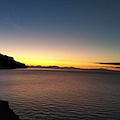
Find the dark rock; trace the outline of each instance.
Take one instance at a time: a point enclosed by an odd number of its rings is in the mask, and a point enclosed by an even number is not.
[[[14,110],[11,110],[9,106],[8,101],[1,101],[0,99],[0,120],[20,120],[18,115],[17,115],[12,111]]]
[[[15,61],[13,57],[8,57],[10,56],[0,54],[0,69],[8,69],[21,68],[26,68],[27,66],[25,64]]]

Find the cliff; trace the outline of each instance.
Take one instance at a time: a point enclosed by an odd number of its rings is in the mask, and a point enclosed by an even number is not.
[[[14,110],[11,110],[7,101],[1,101],[0,99],[0,120],[20,120],[18,115],[17,115],[12,111]]]
[[[13,57],[10,57],[6,55],[0,54],[0,69],[7,69],[20,68],[26,68],[27,66],[25,64],[15,61]]]

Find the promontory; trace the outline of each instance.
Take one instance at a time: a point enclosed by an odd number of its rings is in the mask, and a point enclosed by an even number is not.
[[[5,55],[4,55],[0,53],[0,69],[8,69],[21,68],[27,68],[27,66],[23,63],[18,62],[13,59],[15,58]]]

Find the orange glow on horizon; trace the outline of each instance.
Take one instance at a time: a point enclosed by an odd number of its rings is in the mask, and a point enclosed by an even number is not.
[[[72,67],[86,69],[102,69],[115,70],[120,71],[120,69],[118,68],[113,67],[115,66],[110,65],[106,65],[98,64],[91,62],[85,62],[71,61],[63,60],[63,61],[52,59],[44,59],[46,58],[36,59],[35,58],[33,59],[34,58],[28,59],[21,59],[17,58],[14,60],[24,63],[29,66],[33,65],[34,66],[40,65],[41,66],[52,66],[67,67]]]
[[[27,50],[24,52],[18,51],[13,52],[9,51],[9,54],[8,51],[2,51],[2,53],[6,54],[6,55],[14,57],[15,60],[26,64],[27,65],[31,65],[35,66],[39,65],[44,66],[51,66],[68,67],[84,68],[87,69],[101,69],[99,68],[114,70],[120,70],[120,68],[114,68],[118,66],[106,65],[97,64],[94,62],[102,62],[100,61],[104,62],[106,61],[110,62],[115,60],[111,59],[113,60],[109,61],[105,58],[104,58],[90,57],[90,55],[86,56],[88,55],[81,54],[78,56],[77,56],[73,54],[67,54],[62,51],[60,53],[49,51],[46,50],[41,52],[35,52],[35,54],[32,50],[27,52]],[[120,61],[115,61],[118,62]],[[119,60],[118,58],[117,60]]]

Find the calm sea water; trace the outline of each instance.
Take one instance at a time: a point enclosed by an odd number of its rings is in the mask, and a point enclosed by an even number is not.
[[[79,71],[73,71],[47,70],[41,69],[43,70],[37,69],[18,69],[14,70],[0,70],[0,99],[8,100],[11,108],[13,109],[15,113],[19,115],[22,120],[120,120],[120,73],[113,72]]]

